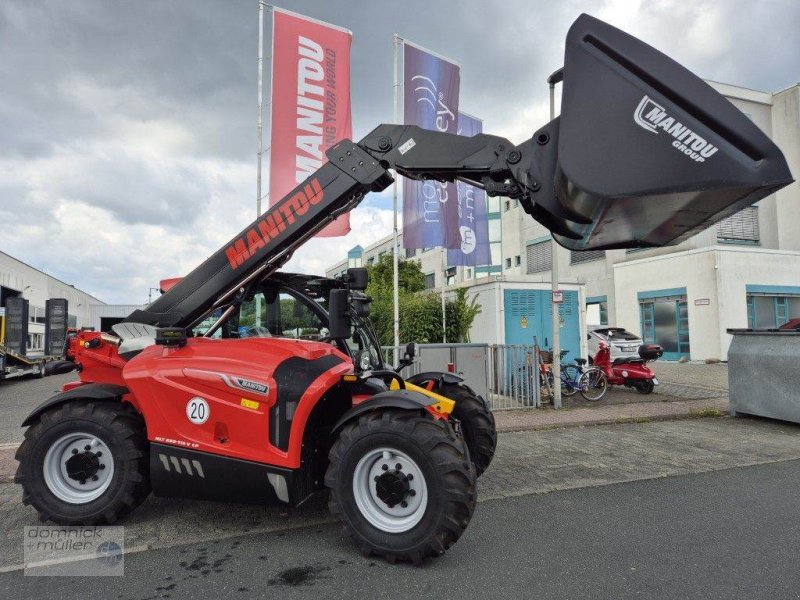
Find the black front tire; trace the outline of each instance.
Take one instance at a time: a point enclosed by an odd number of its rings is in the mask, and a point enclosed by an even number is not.
[[[385,558],[388,562],[409,561],[419,566],[431,557],[441,555],[458,540],[470,521],[476,504],[475,475],[464,441],[447,422],[417,412],[398,410],[375,410],[345,425],[329,454],[330,463],[324,480],[330,491],[329,510],[340,519],[347,534],[366,556],[377,555]],[[427,493],[427,504],[419,522],[409,529],[399,532],[389,532],[371,524],[357,504],[354,482],[357,465],[369,453],[384,447],[393,448],[411,458],[419,468],[418,477],[424,477]]]
[[[650,379],[645,381],[637,382],[634,387],[639,393],[644,394],[649,394],[654,391],[655,385]]]
[[[15,482],[23,487],[23,504],[32,506],[37,510],[42,521],[52,521],[60,525],[109,525],[117,521],[144,501],[150,492],[148,444],[143,419],[130,404],[119,402],[97,402],[77,400],[53,408],[43,414],[25,433],[25,439],[14,456],[20,463],[15,476]],[[107,488],[100,497],[86,503],[74,503],[65,501],[56,496],[47,485],[43,474],[47,451],[62,437],[76,432],[84,432],[102,439],[110,451],[113,458],[114,473]]]
[[[481,476],[490,464],[496,451],[497,439],[496,425],[494,416],[483,399],[472,391],[468,386],[461,384],[446,385],[436,392],[455,401],[455,406],[451,415],[459,421],[465,442],[469,450],[470,458],[475,468],[477,476]]]

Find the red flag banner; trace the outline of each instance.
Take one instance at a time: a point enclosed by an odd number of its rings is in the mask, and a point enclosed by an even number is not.
[[[269,189],[271,206],[278,202],[326,161],[325,151],[343,138],[352,138],[352,125],[350,95],[350,53],[352,33],[347,30],[274,7],[273,14],[271,101],[270,184]],[[343,215],[317,235],[324,237],[344,236],[350,231],[349,215]]]

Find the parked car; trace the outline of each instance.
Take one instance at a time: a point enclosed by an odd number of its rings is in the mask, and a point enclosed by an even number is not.
[[[783,324],[778,328],[781,330],[796,330],[800,329],[800,318],[794,318]]]
[[[611,353],[611,361],[618,358],[638,358],[638,347],[643,344],[643,340],[638,336],[620,327],[610,327],[606,325],[589,325],[587,328],[588,352],[591,361],[599,349],[600,342],[605,342],[609,344]]]

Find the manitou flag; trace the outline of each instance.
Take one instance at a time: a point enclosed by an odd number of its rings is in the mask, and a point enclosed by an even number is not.
[[[460,80],[460,67],[454,63],[413,45],[406,41],[404,47],[404,123],[418,126],[427,129],[457,134],[457,121]],[[432,181],[414,181],[406,179],[403,183],[403,248],[428,248],[438,246],[457,249],[461,245],[458,226],[457,200],[458,194],[455,184]]]
[[[277,8],[273,8],[273,30],[271,100],[270,207],[278,202],[326,161],[325,151],[340,140],[352,137],[352,126],[350,96],[350,49],[353,35],[350,31]],[[328,237],[345,235],[350,231],[349,215],[343,215],[317,235]]]
[[[458,190],[458,213],[460,240],[460,247],[447,250],[447,265],[452,266],[467,266],[488,265],[492,263],[489,240],[487,205],[486,195],[483,190],[459,181],[456,185]],[[458,116],[458,134],[470,137],[482,132],[482,120],[473,117],[460,112]]]

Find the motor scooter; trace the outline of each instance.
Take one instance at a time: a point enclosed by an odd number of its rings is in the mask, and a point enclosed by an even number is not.
[[[640,393],[649,395],[659,383],[652,369],[646,366],[647,362],[656,360],[664,354],[661,346],[654,344],[641,344],[638,350],[639,358],[621,357],[611,360],[610,345],[606,342],[600,342],[599,349],[593,360],[593,366],[602,369],[606,376],[609,385],[622,385],[636,389]]]

